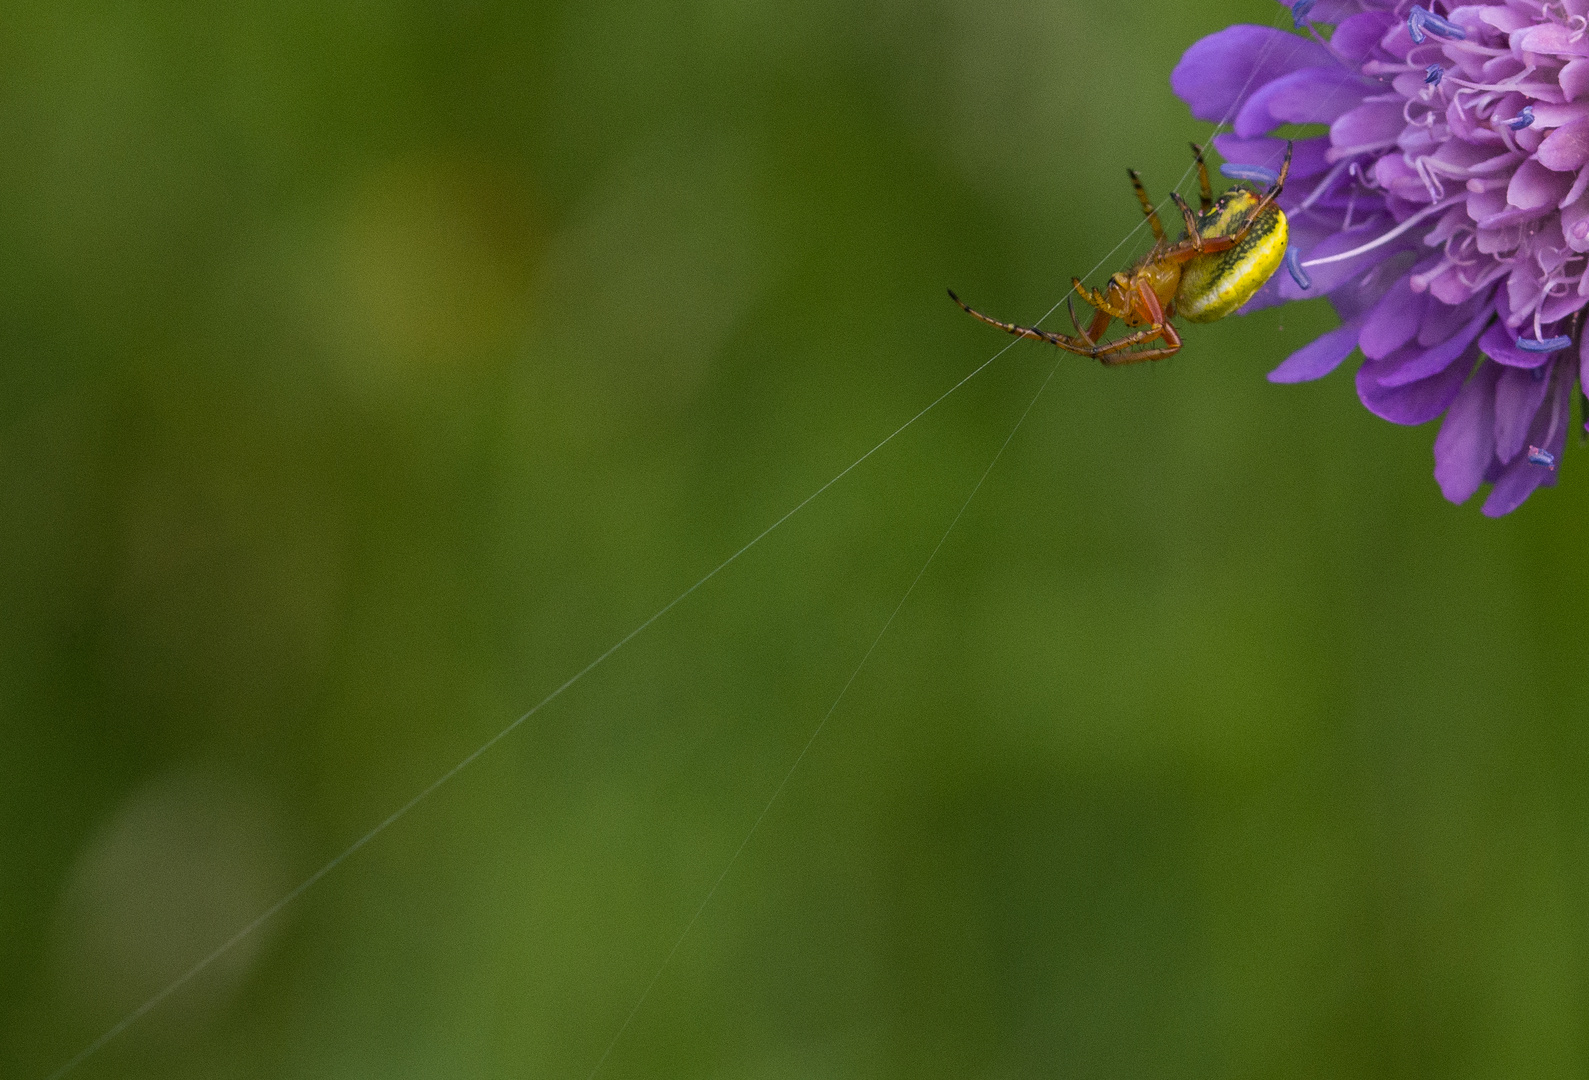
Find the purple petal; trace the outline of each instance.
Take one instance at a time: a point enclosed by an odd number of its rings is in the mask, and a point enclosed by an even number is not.
[[[1383,273],[1376,269],[1346,282],[1328,294],[1331,303],[1343,321],[1365,318],[1368,314],[1386,295],[1396,283],[1399,278],[1387,272]],[[1413,272],[1417,271],[1421,267],[1413,266]]]
[[[1331,144],[1336,150],[1375,146],[1386,147],[1393,145],[1405,126],[1402,103],[1399,98],[1396,102],[1380,101],[1366,102],[1342,115],[1332,123],[1330,133]]]
[[[1547,206],[1555,207],[1570,188],[1575,177],[1569,173],[1552,171],[1533,158],[1524,161],[1514,173],[1507,188],[1506,197],[1509,205],[1523,209],[1534,209]]]
[[[1577,59],[1571,61],[1562,68],[1558,78],[1564,95],[1570,100],[1576,100],[1589,91],[1589,59]]]
[[[1398,424],[1413,425],[1424,423],[1444,412],[1461,388],[1469,370],[1465,364],[1451,364],[1439,373],[1419,381],[1393,387],[1382,385],[1378,379],[1391,373],[1394,363],[1389,361],[1366,361],[1358,370],[1356,381],[1359,396],[1365,407],[1382,418]]]
[[[1555,323],[1567,317],[1589,302],[1589,296],[1581,295],[1575,289],[1559,296],[1546,296],[1540,304],[1541,321],[1546,324]]]
[[[1523,458],[1518,458],[1503,470],[1495,480],[1495,484],[1481,509],[1485,516],[1493,518],[1504,516],[1522,504],[1538,486],[1551,484],[1557,473],[1532,463]]]
[[[1384,359],[1411,340],[1416,335],[1429,302],[1426,294],[1413,294],[1409,286],[1410,276],[1404,276],[1391,287],[1365,320],[1359,342],[1366,357],[1376,360]]]
[[[1483,22],[1500,30],[1507,35],[1532,25],[1531,19],[1522,11],[1501,6],[1483,8],[1480,13],[1480,17]]]
[[[1525,317],[1532,312],[1543,294],[1543,284],[1537,267],[1529,260],[1514,263],[1514,268],[1507,276],[1506,287],[1502,292],[1506,296],[1510,310],[1515,313],[1522,313]],[[1526,320],[1527,334],[1532,337],[1531,320]],[[1518,327],[1520,333],[1524,327]]]
[[[1417,340],[1420,345],[1426,348],[1444,342],[1482,310],[1495,314],[1496,310],[1493,300],[1493,291],[1487,289],[1484,295],[1476,295],[1464,302],[1454,305],[1441,303],[1432,305],[1420,326]]]
[[[1227,162],[1261,165],[1276,169],[1284,157],[1285,141],[1277,138],[1261,137],[1247,139],[1228,134],[1218,134],[1213,139],[1215,147]],[[1329,147],[1328,140],[1323,137],[1295,141],[1289,180],[1293,182],[1325,173],[1330,168],[1326,156]]]
[[[1498,517],[1510,512],[1522,503],[1537,487],[1555,485],[1558,472],[1529,461],[1527,455],[1519,455],[1504,469],[1483,506],[1485,516]],[[1559,365],[1558,376],[1547,381],[1554,386],[1549,407],[1539,409],[1527,434],[1528,441],[1545,449],[1560,461],[1570,420],[1572,378],[1569,365]]]
[[[1563,172],[1575,172],[1589,162],[1589,119],[1575,121],[1552,131],[1540,143],[1536,156],[1539,163],[1551,170]]]
[[[1581,390],[1589,390],[1589,335],[1584,335],[1580,344],[1580,354],[1579,385]],[[1585,432],[1589,434],[1589,410],[1585,410],[1584,423]]]
[[[1521,31],[1512,42],[1512,48],[1518,52],[1544,53],[1564,55],[1589,56],[1589,41],[1584,40],[1581,30],[1575,35],[1567,26],[1557,23],[1542,23]]]
[[[1503,322],[1498,322],[1485,331],[1480,339],[1479,346],[1486,356],[1502,364],[1517,368],[1530,369],[1539,367],[1549,359],[1549,354],[1529,352],[1518,348],[1516,344],[1516,331],[1507,328]]]
[[[1199,40],[1188,49],[1171,74],[1172,89],[1188,104],[1194,116],[1216,122],[1224,118],[1242,95],[1298,68],[1326,66],[1334,62],[1325,47],[1272,27],[1237,24]]]
[[[1353,321],[1321,336],[1292,354],[1267,376],[1268,381],[1276,383],[1294,383],[1313,380],[1329,374],[1348,356],[1356,345],[1360,324]]]
[[[1509,463],[1519,456],[1527,443],[1529,430],[1536,418],[1549,384],[1549,378],[1535,378],[1536,372],[1515,368],[1505,368],[1498,379],[1495,396],[1495,439],[1498,459],[1503,463]]]
[[[1579,198],[1572,203],[1562,208],[1560,222],[1562,233],[1568,245],[1574,252],[1589,252],[1589,192],[1579,194]]]
[[[1405,61],[1415,45],[1408,32],[1405,16],[1390,27],[1377,43],[1377,47],[1397,60]]]
[[[1462,504],[1476,492],[1494,455],[1494,386],[1502,368],[1493,362],[1484,361],[1464,385],[1451,405],[1434,443],[1435,468],[1434,475],[1445,497],[1453,503]]]
[[[1331,48],[1348,60],[1360,63],[1369,58],[1376,43],[1400,20],[1392,12],[1372,11],[1352,15],[1340,22],[1330,39]]]
[[[1263,134],[1283,123],[1330,123],[1361,103],[1365,90],[1355,73],[1339,64],[1304,68],[1270,81],[1251,95],[1236,116],[1233,126],[1236,135],[1245,138]]]
[[[1465,353],[1479,332],[1493,316],[1493,311],[1486,306],[1447,340],[1423,351],[1414,353],[1392,372],[1379,378],[1381,385],[1388,387],[1404,386],[1443,371]],[[1472,369],[1471,363],[1464,366],[1464,373]]]
[[[1542,128],[1551,128],[1560,127],[1576,120],[1589,118],[1589,102],[1570,101],[1559,104],[1542,101],[1534,101],[1530,107],[1535,120],[1535,125]]]

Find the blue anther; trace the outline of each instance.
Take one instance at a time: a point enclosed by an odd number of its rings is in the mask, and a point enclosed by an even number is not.
[[[1290,6],[1293,16],[1294,28],[1301,28],[1307,20],[1309,11],[1315,6],[1316,0],[1299,0]]]
[[[1570,336],[1558,336],[1542,340],[1519,337],[1516,340],[1517,347],[1527,352],[1542,353],[1550,353],[1558,351],[1570,345],[1572,340]]]
[[[1284,259],[1285,266],[1292,278],[1300,289],[1308,291],[1311,287],[1311,280],[1302,268],[1299,252],[1296,247],[1288,247]]]
[[[1546,467],[1554,472],[1556,460],[1555,455],[1548,451],[1536,446],[1530,445],[1528,448],[1527,459],[1530,463]]]
[[[1222,163],[1219,167],[1220,174],[1227,179],[1261,182],[1266,185],[1272,185],[1278,181],[1278,173],[1262,166],[1231,163]]]
[[[1505,122],[1508,127],[1514,131],[1521,130],[1532,125],[1535,119],[1532,104],[1523,107],[1517,116]]]
[[[1426,68],[1425,83],[1431,85],[1439,85],[1444,75],[1444,68],[1438,64],[1431,64]]]
[[[1411,8],[1408,18],[1409,33],[1413,41],[1420,44],[1426,40],[1424,31],[1449,40],[1464,40],[1467,32],[1461,27],[1429,11],[1421,6],[1416,5]]]

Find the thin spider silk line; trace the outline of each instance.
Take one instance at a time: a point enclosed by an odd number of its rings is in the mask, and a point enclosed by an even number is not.
[[[352,856],[386,830],[404,817],[419,804],[427,799],[437,790],[443,786],[535,715],[542,709],[560,696],[611,657],[641,633],[694,593],[709,581],[733,563],[812,502],[891,442],[906,430],[911,427],[949,397],[958,391],[970,381],[984,371],[1013,347],[1019,339],[1014,339],[1005,345],[986,360],[962,378],[889,434],[802,500],[758,534],[705,574],[642,622],[636,626],[606,650],[549,693],[528,710],[484,742],[422,790],[370,829],[360,836],[298,885],[292,889],[248,923],[242,927],[200,960],[113,1025],[49,1075],[48,1080],[60,1080],[150,1012],[179,990],[195,977],[224,955],[275,917],[279,913]],[[1250,85],[1268,51],[1273,45],[1273,40],[1266,43],[1257,60],[1247,81],[1237,95],[1230,108],[1214,129],[1216,133],[1228,122],[1242,96]],[[1147,224],[1145,217],[1132,229],[1091,269],[1081,279],[1085,281],[1098,271],[1101,267],[1113,257],[1115,253],[1132,240]],[[1070,294],[1069,290],[1054,304],[1032,325],[1039,325],[1053,315]],[[1178,191],[1190,176],[1195,167],[1195,163],[1188,167],[1172,190]],[[1155,209],[1162,209],[1172,201],[1167,196]],[[915,587],[914,581],[901,602],[901,607]],[[862,661],[862,667],[876,645],[875,641]],[[754,825],[746,840],[746,844],[755,831]],[[800,759],[804,757],[804,749],[794,765],[798,766]],[[1011,432],[1011,440],[1021,423],[1017,422],[1016,429]],[[1038,398],[1034,397],[1032,404],[1028,406],[1028,413]],[[884,627],[884,633],[893,620],[891,615],[889,622]],[[826,720],[826,716],[818,726],[818,733]],[[923,566],[922,574],[926,572],[927,566]],[[999,458],[997,454],[994,459],[995,464]],[[1023,422],[1027,413],[1022,413]],[[939,543],[939,547],[943,546],[942,538]],[[838,703],[837,699],[833,708],[837,708]],[[712,896],[709,892],[707,899],[709,901]],[[761,819],[759,817],[756,824],[759,825]],[[977,489],[973,489],[973,498]],[[938,549],[934,548],[934,557]],[[1057,370],[1058,361],[1054,364]],[[844,697],[841,691],[840,700]],[[793,775],[792,767],[789,776]],[[980,480],[976,488],[981,486]],[[969,497],[965,505],[969,505]],[[964,513],[964,505],[960,513]],[[861,670],[858,666],[856,674]],[[782,791],[782,783],[778,790]],[[932,562],[930,557],[927,565]],[[999,455],[1003,453],[1002,446]],[[982,478],[986,479],[986,472]],[[877,641],[881,640],[881,633]],[[855,676],[851,676],[852,683]],[[1041,387],[1038,396],[1042,393]],[[944,539],[948,536],[947,530]],[[954,522],[950,527],[952,531]],[[1044,387],[1048,384],[1045,380]],[[990,463],[989,470],[993,467]],[[959,520],[958,514],[955,521]],[[898,609],[894,612],[897,616]],[[778,796],[775,792],[774,799]],[[772,806],[769,802],[768,809]],[[715,884],[712,891],[716,890]],[[733,865],[731,860],[729,867]],[[648,987],[646,994],[650,992]],[[627,1019],[624,1026],[627,1027]],[[643,995],[641,1001],[645,1000]]]
[[[1055,360],[1047,376],[974,486],[874,639],[828,709],[823,715],[782,779],[675,942],[655,974],[591,1071],[588,1080],[593,1080],[666,970],[681,946],[752,839],[810,750],[932,564],[969,506],[1033,409],[1059,367],[1060,360]]]

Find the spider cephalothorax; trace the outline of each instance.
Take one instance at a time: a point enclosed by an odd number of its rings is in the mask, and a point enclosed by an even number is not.
[[[1048,342],[1060,348],[1114,365],[1160,359],[1178,352],[1182,339],[1168,320],[1178,315],[1192,322],[1210,322],[1228,315],[1247,301],[1273,275],[1285,257],[1288,234],[1287,220],[1275,200],[1282,190],[1289,170],[1292,146],[1288,142],[1282,168],[1262,194],[1244,186],[1233,187],[1214,199],[1200,147],[1192,143],[1199,178],[1201,215],[1195,213],[1177,193],[1171,194],[1185,222],[1185,236],[1170,242],[1135,170],[1127,170],[1155,239],[1154,247],[1127,271],[1114,273],[1102,290],[1091,289],[1073,277],[1073,290],[1096,310],[1085,331],[1070,310],[1076,337],[995,320],[971,308],[950,291],[955,302],[976,318],[1015,335]],[[1100,339],[1116,318],[1126,326],[1143,328],[1106,344]]]

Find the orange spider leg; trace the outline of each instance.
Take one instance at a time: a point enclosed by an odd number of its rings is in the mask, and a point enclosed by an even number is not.
[[[1089,288],[1082,283],[1079,278],[1072,277],[1072,291],[1082,297],[1085,302],[1100,312],[1108,311],[1111,316],[1117,318],[1124,318],[1130,308],[1118,309],[1112,305],[1105,294],[1099,290]]]
[[[1293,143],[1287,140],[1286,149],[1281,168],[1274,183],[1266,193],[1258,205],[1247,218],[1248,225],[1273,203],[1275,199],[1283,190],[1287,179],[1292,158]],[[1240,232],[1246,232],[1246,224]]]
[[[1095,355],[1094,345],[1090,341],[1083,343],[1064,335],[994,319],[972,308],[959,298],[952,290],[948,290],[951,299],[965,311],[980,321],[1009,333],[1013,336],[1046,342],[1067,351],[1090,357]]]
[[[1195,235],[1172,246],[1161,253],[1158,257],[1161,262],[1184,263],[1198,256],[1219,253],[1236,246],[1244,238],[1256,215],[1250,215],[1235,232],[1226,236],[1215,236]]]
[[[1182,343],[1178,334],[1167,321],[1157,297],[1146,281],[1137,282],[1127,311],[1118,317],[1132,317],[1150,326],[1105,345],[1096,344],[1097,338],[1116,316],[1104,309],[1098,310],[1092,322],[1093,335],[1083,332],[1077,324],[1078,338],[994,319],[969,306],[950,289],[949,294],[956,304],[975,318],[1015,336],[1045,342],[1067,351],[1094,359],[1111,366],[1161,359],[1179,352]],[[1152,340],[1164,340],[1165,347],[1131,352],[1124,351]]]
[[[1127,169],[1133,188],[1156,240],[1162,243],[1165,239],[1165,232],[1137,171],[1133,169]]]
[[[1112,304],[1105,293],[1086,287],[1078,278],[1072,277],[1072,292],[1081,295],[1084,301],[1096,310],[1085,332],[1077,323],[1076,328],[1080,338],[1090,346],[1095,345],[1099,341],[1113,319],[1125,319],[1131,312],[1129,302],[1123,307]],[[1122,286],[1122,293],[1130,285],[1126,281]],[[1071,316],[1074,325],[1076,321],[1072,310]]]
[[[1067,310],[1078,339],[1094,346],[1095,341],[1088,332],[1083,330],[1076,316],[1071,296],[1067,294],[1066,301]]]
[[[1182,214],[1188,238],[1202,251],[1202,239],[1196,217],[1189,206],[1178,192],[1172,192],[1171,197]]]
[[[1206,165],[1203,158],[1202,147],[1195,143],[1189,143],[1194,153],[1199,178],[1200,200],[1200,208],[1203,213],[1207,213],[1213,206],[1213,196]]]

